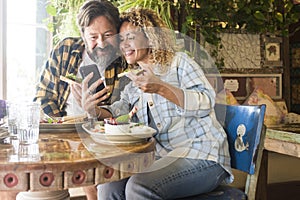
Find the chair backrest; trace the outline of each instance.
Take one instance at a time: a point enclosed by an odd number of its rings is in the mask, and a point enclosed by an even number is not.
[[[258,147],[260,143],[261,135],[264,131],[264,117],[266,106],[264,105],[230,105],[216,104],[215,109],[217,118],[224,128],[228,138],[230,155],[231,155],[231,166],[236,169],[246,172],[249,174],[254,174],[258,151]]]
[[[216,104],[215,109],[217,118],[224,128],[228,138],[230,155],[231,155],[231,166],[234,168],[248,173],[245,186],[245,192],[247,195],[248,199],[256,199],[259,195],[257,190],[259,190],[258,185],[259,174],[261,166],[263,154],[265,134],[266,134],[266,126],[262,123],[264,123],[264,118],[266,107],[266,105],[228,105]]]

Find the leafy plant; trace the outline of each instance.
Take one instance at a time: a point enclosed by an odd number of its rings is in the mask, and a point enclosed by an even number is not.
[[[219,34],[223,32],[238,32],[264,34],[272,34],[284,37],[294,34],[299,29],[295,29],[293,33],[289,33],[289,26],[299,20],[300,16],[300,4],[296,5],[290,0],[110,0],[117,6],[121,12],[134,7],[140,7],[152,9],[166,22],[170,29],[174,29],[193,38],[197,42],[203,41],[216,47],[216,49],[212,52],[212,56],[217,57],[218,49],[221,48]],[[79,32],[76,23],[76,15],[80,6],[86,0],[50,0],[49,4],[46,9],[51,17],[47,19],[49,29],[53,31],[54,38],[54,42],[66,36],[79,36]],[[223,64],[223,60],[222,58],[216,62],[220,68]]]
[[[49,18],[48,18],[44,20],[47,25],[48,29],[53,33],[53,42],[54,44],[65,37],[76,36],[80,36],[80,33],[77,26],[76,20],[76,16],[78,12],[78,10],[85,0],[49,0],[49,2],[46,8],[47,13],[49,14]]]
[[[117,2],[121,12],[133,7],[140,7],[149,8],[155,10],[159,16],[166,21],[170,28],[173,28],[195,39],[196,42],[200,42],[200,40],[204,40],[204,42],[216,47],[212,54],[216,58],[220,47],[221,49],[219,34],[223,32],[239,32],[265,34],[272,34],[284,37],[294,33],[289,33],[289,26],[299,20],[300,16],[299,6],[294,5],[291,0],[176,0],[120,0],[115,2]],[[219,67],[223,67],[223,60],[222,58],[216,62]]]
[[[166,23],[169,28],[173,29],[174,28],[174,24],[173,18],[171,13],[175,8],[175,4],[173,1],[167,0],[119,0],[115,2],[118,8],[121,13],[131,8],[145,8],[154,10]]]
[[[220,0],[192,0],[189,5],[187,12],[191,19],[186,21],[185,26],[190,27],[194,24],[196,24],[205,30],[213,30],[213,32],[218,32],[226,30],[241,30],[250,33],[274,34],[282,36],[286,36],[289,34],[288,29],[290,24],[296,23],[299,19],[300,15],[299,7],[296,6],[289,0]]]

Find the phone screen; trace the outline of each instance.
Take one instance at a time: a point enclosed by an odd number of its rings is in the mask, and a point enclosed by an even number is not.
[[[82,78],[84,78],[89,74],[92,72],[94,73],[92,78],[91,79],[88,83],[88,87],[89,87],[96,81],[102,78],[101,77],[101,76],[98,69],[97,65],[93,64],[92,65],[88,65],[80,67],[80,69],[79,69],[82,76]],[[103,83],[99,85],[93,93],[96,93],[104,89],[105,87],[104,83]]]

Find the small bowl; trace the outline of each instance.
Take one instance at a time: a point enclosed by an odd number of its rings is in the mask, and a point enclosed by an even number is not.
[[[128,123],[116,124],[115,120],[112,118],[106,118],[108,119],[104,119],[104,123],[105,133],[108,134],[116,134],[114,135],[121,134],[128,134],[130,131],[130,123]]]
[[[106,135],[107,134],[112,134],[116,135],[123,134],[128,134],[130,131],[130,126],[129,122],[128,124],[115,125],[106,123],[104,125]]]

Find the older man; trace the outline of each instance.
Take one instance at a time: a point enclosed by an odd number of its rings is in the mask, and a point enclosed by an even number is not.
[[[79,68],[85,65],[96,64],[102,76],[105,77],[106,88],[104,89],[103,93],[107,92],[107,94],[105,102],[109,104],[119,98],[120,87],[124,87],[125,83],[120,84],[120,80],[117,75],[125,70],[127,66],[123,65],[118,53],[118,43],[117,34],[120,24],[119,13],[117,8],[110,2],[103,0],[91,0],[84,3],[80,9],[77,19],[81,34],[81,38],[66,38],[59,43],[51,52],[50,57],[46,63],[40,79],[34,101],[40,101],[43,110],[47,115],[55,116],[76,115],[84,112],[81,107],[80,99],[80,95],[73,93],[77,92],[67,83],[60,79],[60,76],[65,76],[68,74],[73,74],[80,78]]]

